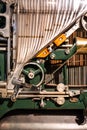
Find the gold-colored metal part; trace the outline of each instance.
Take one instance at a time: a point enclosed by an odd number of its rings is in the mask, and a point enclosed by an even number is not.
[[[77,49],[77,53],[83,53],[81,54],[87,53],[87,38],[83,38],[77,37],[76,37],[75,41],[76,39]]]
[[[44,48],[43,51],[42,49],[40,53],[39,51],[39,55],[38,53],[36,57],[38,58],[38,57],[40,58],[44,58],[50,54],[49,50],[47,49],[49,48]]]
[[[78,54],[87,54],[87,46],[86,48],[82,48],[77,51]]]
[[[35,57],[39,58],[37,57],[41,58],[44,58],[50,54],[50,52],[48,48],[50,47],[47,47],[43,49],[37,54],[38,55]],[[52,42],[57,46],[59,46],[66,40],[66,36],[67,35],[63,34],[57,38],[55,38],[57,39]],[[53,45],[53,44],[52,43],[52,45]]]
[[[60,46],[66,39],[66,35],[64,34],[63,34],[60,36],[55,40],[54,39],[54,43],[57,45],[55,46]]]
[[[70,102],[74,103],[78,102],[78,98],[74,97],[72,97],[71,99],[70,97]]]

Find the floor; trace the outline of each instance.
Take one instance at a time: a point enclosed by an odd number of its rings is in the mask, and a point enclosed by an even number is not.
[[[3,117],[0,121],[0,130],[87,130],[87,124],[84,124],[86,122],[83,122],[83,111],[79,110],[80,111],[76,110],[69,110],[53,111],[55,110],[43,111],[44,110],[38,111],[39,110],[35,111],[29,110],[31,111],[17,110],[19,111],[14,111],[9,113]],[[82,122],[83,124],[81,124]]]

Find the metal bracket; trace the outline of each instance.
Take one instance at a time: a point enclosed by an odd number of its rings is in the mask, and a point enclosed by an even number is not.
[[[71,27],[73,28],[71,28],[66,32],[65,33],[65,34],[67,38],[80,27],[80,19],[75,23],[77,24],[73,24],[75,25]]]

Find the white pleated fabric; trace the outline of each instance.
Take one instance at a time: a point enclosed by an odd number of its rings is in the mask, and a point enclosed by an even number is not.
[[[36,53],[49,43],[57,36],[65,30],[70,27],[70,25],[80,17],[87,12],[87,0],[6,0],[6,2],[17,2],[18,7],[17,14],[18,19],[17,22],[17,33],[18,37],[17,42],[17,63],[16,68],[14,71],[13,77],[17,77],[18,78],[25,63],[29,61]],[[12,88],[11,83],[12,78],[8,83],[8,87],[11,88]]]

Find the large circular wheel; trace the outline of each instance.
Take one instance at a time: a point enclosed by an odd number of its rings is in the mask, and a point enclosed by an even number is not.
[[[83,17],[82,15],[81,24],[82,22],[82,26],[87,32],[87,12]]]
[[[44,71],[43,67],[39,64],[35,62],[31,62],[27,64],[24,66],[22,73],[25,75],[25,81],[30,84],[32,84],[32,86],[38,87],[43,83],[44,79]]]

